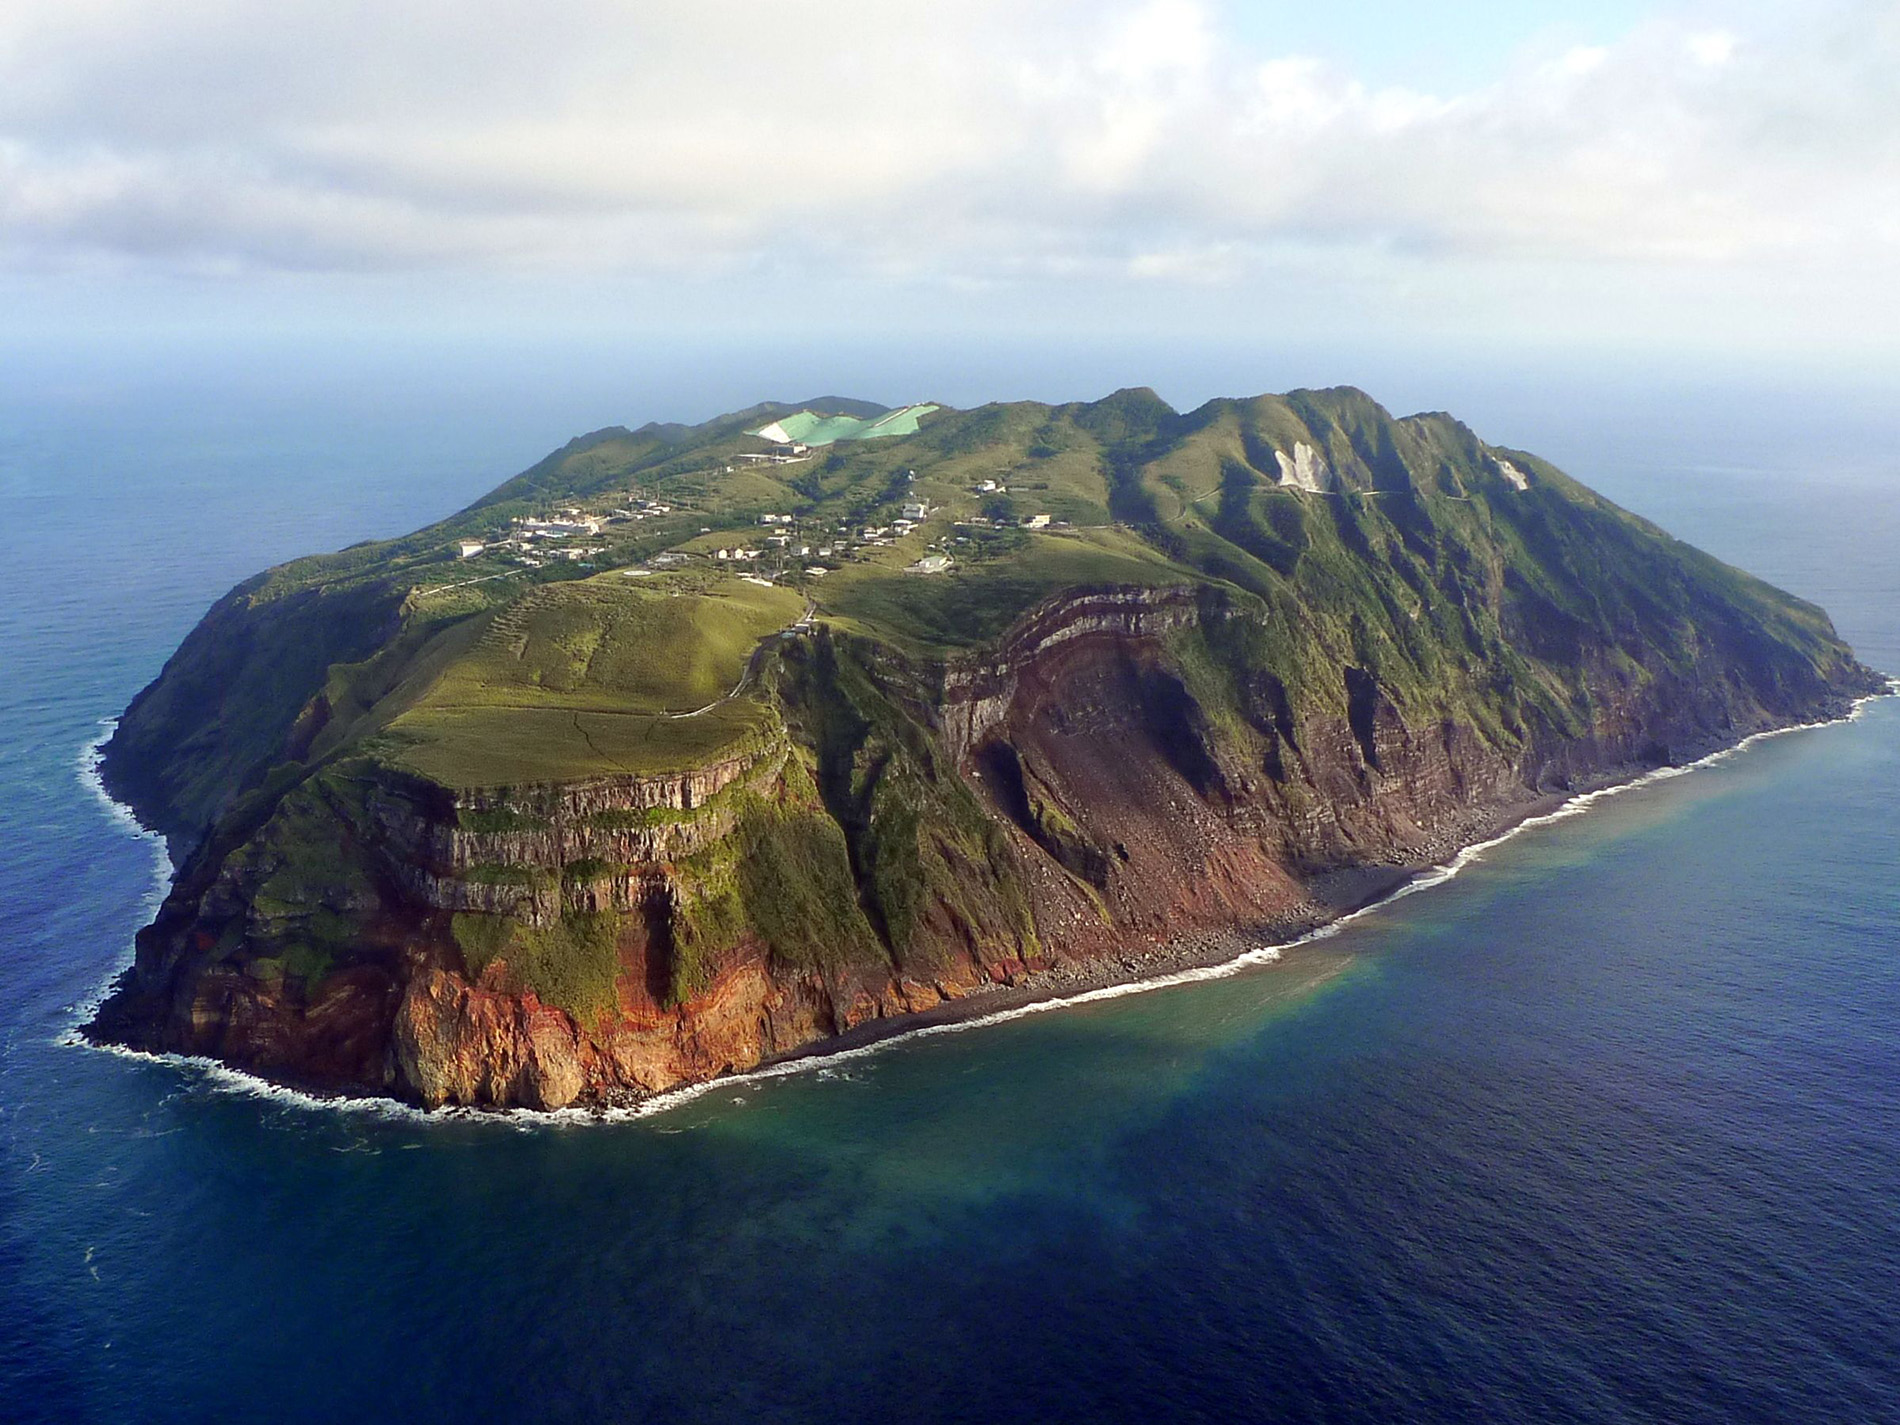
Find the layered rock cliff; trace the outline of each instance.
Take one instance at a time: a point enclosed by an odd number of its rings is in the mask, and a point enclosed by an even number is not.
[[[107,755],[109,785],[172,835],[181,864],[172,892],[91,1033],[119,1043],[209,1056],[325,1091],[390,1094],[427,1104],[553,1107],[623,1100],[710,1077],[1043,972],[1124,959],[1137,947],[1213,930],[1288,931],[1336,912],[1340,872],[1427,865],[1558,791],[1700,754],[1763,728],[1836,714],[1875,684],[1817,611],[1670,540],[1520,452],[1507,462],[1444,417],[1397,422],[1350,394],[1168,416],[1127,398],[1037,416],[1038,462],[1062,460],[1071,430],[1095,442],[1095,480],[1127,531],[1008,544],[941,585],[868,561],[835,585],[812,584],[806,619],[764,640],[714,711],[660,710],[649,689],[659,623],[724,585],[634,595],[596,581],[441,610],[417,594],[413,571],[360,583],[362,566],[275,594],[260,580],[224,600],[132,710]],[[904,451],[908,473],[795,492],[812,512],[867,486],[892,499],[996,434],[938,419]],[[354,614],[315,643],[295,630],[346,607]],[[631,673],[606,674],[616,630],[627,629]],[[1216,515],[1171,510],[1201,479]],[[441,689],[470,686],[482,668],[481,700],[447,707]],[[694,639],[725,636],[694,603]]]

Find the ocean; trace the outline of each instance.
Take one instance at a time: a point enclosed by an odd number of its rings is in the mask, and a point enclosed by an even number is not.
[[[734,1081],[623,1122],[449,1117],[311,1107],[195,1070],[62,1043],[156,904],[160,850],[96,793],[86,752],[217,594],[273,560],[405,530],[457,507],[582,429],[748,403],[673,375],[537,386],[238,371],[184,363],[159,377],[10,371],[0,405],[0,1269],[0,1416],[11,1421],[670,1420],[1818,1421],[1900,1417],[1900,699],[1871,702],[1853,722],[1774,736],[1687,774],[1655,780],[1490,846],[1454,876],[1241,973],[910,1039],[798,1073]],[[1519,377],[1441,389],[1420,376],[1387,403],[1448,406],[1496,441],[1536,450],[1674,532],[1823,604],[1870,664],[1900,670],[1900,420],[1838,391],[1811,393],[1792,422],[1737,385],[1564,394]]]

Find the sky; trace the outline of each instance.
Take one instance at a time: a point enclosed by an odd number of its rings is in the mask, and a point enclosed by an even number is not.
[[[1323,364],[1557,360],[1628,369],[1705,360],[1895,382],[1900,360],[1900,0],[1482,0],[1426,6],[1395,0],[1099,0],[560,0],[65,0],[0,6],[0,349],[14,357],[86,347],[376,342],[381,350],[715,345],[808,354],[821,385],[826,352],[943,349],[1275,350],[1326,353]]]

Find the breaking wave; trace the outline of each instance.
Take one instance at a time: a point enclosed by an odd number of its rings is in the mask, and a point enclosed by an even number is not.
[[[171,866],[166,839],[162,834],[144,826],[129,807],[113,798],[105,787],[101,769],[104,748],[118,728],[119,718],[101,719],[98,734],[82,746],[75,759],[76,776],[105,813],[112,825],[132,840],[146,844],[151,854],[152,881],[140,904],[142,922],[149,922],[159,909],[169,889]],[[71,1022],[57,1040],[63,1044],[87,1044],[78,1031],[92,1019],[118,979],[132,963],[133,949],[129,943],[115,960],[108,974],[85,998],[69,1007]]]

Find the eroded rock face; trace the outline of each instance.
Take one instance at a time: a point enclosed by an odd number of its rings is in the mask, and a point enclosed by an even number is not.
[[[558,1109],[573,1104],[584,1086],[574,1025],[567,1015],[539,1004],[532,995],[518,997],[478,989],[436,967],[412,980],[394,1019],[392,1044],[400,1080],[427,1105],[517,1104],[538,1109]]]
[[[1013,630],[991,653],[954,662],[945,669],[942,680],[940,724],[949,754],[960,763],[1010,711],[1015,699],[1020,675],[1064,643],[1105,635],[1128,640],[1157,640],[1169,631],[1197,624],[1200,614],[1196,591],[1185,587],[1079,590],[1046,602]]]
[[[1526,492],[1530,487],[1529,477],[1514,463],[1502,457],[1493,457],[1497,473],[1518,492]]]
[[[425,1104],[548,1109],[619,1102],[731,1073],[879,1019],[905,1016],[1048,967],[1120,956],[1172,937],[1238,926],[1296,928],[1336,910],[1317,887],[1342,867],[1414,866],[1443,858],[1556,788],[1668,757],[1690,756],[1777,722],[1844,707],[1846,692],[1793,690],[1775,707],[1742,678],[1629,677],[1606,656],[1590,727],[1527,728],[1500,740],[1454,718],[1410,722],[1372,672],[1347,666],[1297,700],[1271,671],[1241,667],[1226,705],[1207,701],[1206,640],[1248,611],[1201,588],[1074,590],[1037,608],[990,651],[929,673],[879,651],[860,660],[854,719],[888,721],[887,736],[838,743],[814,723],[847,694],[845,681],[809,684],[803,709],[786,681],[788,733],[775,747],[671,777],[500,789],[458,799],[427,783],[384,773],[349,787],[312,778],[240,846],[210,845],[186,867],[159,920],[140,937],[138,964],[94,1030],[106,1039],[203,1055],[316,1088],[393,1094]],[[772,907],[749,903],[744,932],[706,952],[689,977],[696,910],[726,882],[690,868],[712,856],[745,857],[762,815],[837,827],[838,876],[856,877],[863,952],[815,962],[774,941]],[[600,917],[613,981],[612,1002],[565,1010],[520,981],[506,950],[480,964],[456,920],[471,914],[550,934],[579,917]],[[917,893],[892,896],[888,857],[902,835],[939,859],[903,863]],[[310,936],[347,924],[348,942],[322,959]],[[826,646],[782,655],[812,665],[845,657]],[[322,874],[304,874],[312,843],[325,845]]]
[[[1282,486],[1314,494],[1325,493],[1333,483],[1332,473],[1316,448],[1304,442],[1297,442],[1290,457],[1285,451],[1274,451],[1279,470],[1279,482]]]

